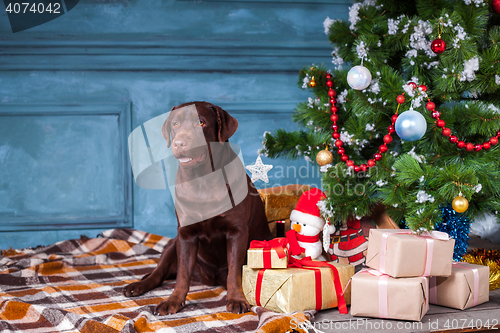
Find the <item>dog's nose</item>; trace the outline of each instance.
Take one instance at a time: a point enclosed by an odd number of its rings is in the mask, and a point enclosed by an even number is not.
[[[174,149],[178,151],[185,149],[186,145],[187,145],[186,141],[182,140],[176,140],[172,143],[174,144]]]

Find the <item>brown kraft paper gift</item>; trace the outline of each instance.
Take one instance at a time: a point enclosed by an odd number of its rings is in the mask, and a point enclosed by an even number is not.
[[[351,315],[355,316],[396,319],[416,321],[420,321],[429,309],[428,296],[428,281],[426,277],[399,278],[393,278],[374,270],[363,270],[354,275],[351,282],[352,286],[351,293]]]
[[[247,263],[248,267],[253,269],[270,268],[276,269],[277,268],[288,268],[288,250],[286,246],[286,238],[276,238],[270,241],[253,241],[250,243],[250,247],[247,251]]]
[[[313,270],[297,268],[289,268],[285,269],[265,269],[261,285],[260,300],[260,305],[268,309],[276,312],[289,313],[296,311],[312,310],[316,309],[315,280],[315,274]],[[319,267],[321,274],[321,309],[333,308],[338,306],[331,268],[327,267]],[[246,264],[243,268],[242,284],[244,293],[248,302],[253,305],[258,305],[256,300],[257,278],[259,270],[251,269]],[[334,263],[338,271],[342,288],[345,288],[349,280],[354,275],[354,266]],[[344,297],[347,304],[350,304],[351,291],[349,285],[345,292]]]
[[[367,254],[366,265],[372,268],[380,271],[393,277],[438,276],[449,276],[451,273],[451,268],[454,246],[455,241],[445,233],[433,231],[431,238],[427,232],[422,236],[414,235],[410,230],[394,229],[371,229],[370,232]]]
[[[463,310],[489,301],[489,267],[461,262],[459,263],[453,263],[452,274],[448,277],[429,277],[430,292],[430,303],[434,304]]]

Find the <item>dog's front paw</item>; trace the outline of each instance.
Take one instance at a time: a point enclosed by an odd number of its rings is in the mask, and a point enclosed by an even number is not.
[[[247,299],[228,299],[226,308],[228,312],[231,312],[236,314],[240,314],[244,313],[249,312],[251,308],[250,304],[245,300]]]
[[[154,311],[155,316],[156,315],[164,315],[177,313],[179,311],[185,306],[185,301],[175,296],[171,295],[169,298],[164,301],[163,301],[157,305]]]
[[[128,285],[123,288],[123,294],[128,297],[138,296],[141,295],[154,288],[150,286],[147,280],[143,280],[141,281],[135,282]]]

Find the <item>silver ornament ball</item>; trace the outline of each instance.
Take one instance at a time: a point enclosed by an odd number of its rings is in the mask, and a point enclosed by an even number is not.
[[[427,123],[423,115],[417,111],[413,110],[409,110],[402,113],[397,119],[395,123],[395,130],[397,134],[402,140],[407,141],[416,141],[423,137],[426,131],[427,127]]]
[[[372,78],[370,71],[364,66],[358,65],[350,69],[347,75],[347,81],[350,87],[356,90],[362,90],[366,88],[370,85]]]

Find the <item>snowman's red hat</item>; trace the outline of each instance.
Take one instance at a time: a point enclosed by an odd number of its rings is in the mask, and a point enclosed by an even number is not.
[[[321,216],[320,211],[317,205],[318,202],[326,197],[324,193],[316,187],[310,190],[303,193],[299,199],[297,204],[295,208],[291,213],[290,220],[306,224],[317,228],[320,230],[322,230],[325,224],[325,220]]]

